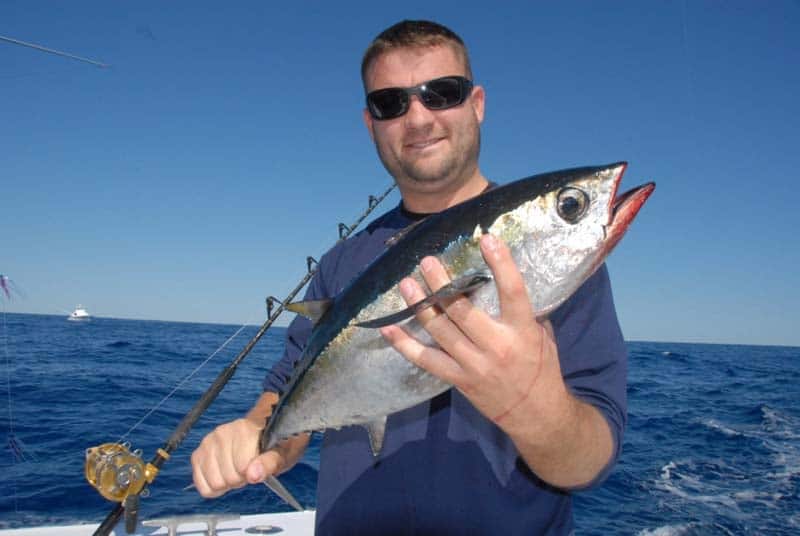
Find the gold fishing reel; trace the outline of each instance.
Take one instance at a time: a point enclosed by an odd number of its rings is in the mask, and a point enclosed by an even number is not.
[[[152,482],[158,473],[158,468],[149,463],[145,464],[141,457],[141,451],[131,451],[128,443],[106,443],[99,446],[86,449],[85,475],[88,482],[106,499],[117,502],[124,502],[129,496],[142,494],[145,485]]]
[[[159,471],[160,465],[169,458],[168,452],[163,449],[158,449],[153,462],[145,463],[142,459],[140,450],[131,451],[129,443],[107,443],[86,449],[85,474],[87,480],[104,498],[121,504],[114,512],[120,512],[124,509],[126,533],[131,534],[136,531],[140,497],[148,495],[146,485],[152,483]],[[109,534],[119,515],[112,512],[96,533]]]

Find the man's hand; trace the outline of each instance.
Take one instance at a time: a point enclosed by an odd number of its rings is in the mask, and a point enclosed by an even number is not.
[[[217,497],[233,489],[262,482],[267,476],[276,475],[291,468],[302,455],[309,441],[309,434],[291,438],[259,456],[258,449],[259,437],[273,405],[277,400],[277,394],[265,392],[247,416],[219,426],[205,436],[191,457],[194,484],[201,495],[207,498]]]
[[[396,325],[381,329],[383,336],[411,362],[451,384],[464,394],[477,409],[510,436],[525,461],[540,477],[554,485],[567,487],[581,485],[591,480],[604,467],[611,455],[612,441],[608,427],[600,412],[571,396],[562,378],[555,338],[549,322],[537,320],[528,296],[523,278],[506,245],[491,235],[481,237],[481,251],[494,276],[500,304],[499,317],[493,318],[472,304],[466,296],[457,297],[439,307],[430,307],[417,313],[417,319],[442,349],[425,346]],[[427,256],[420,265],[425,282],[434,292],[449,282],[449,276],[439,260]],[[399,286],[407,303],[414,303],[426,297],[425,291],[412,278],[405,278]]]
[[[458,388],[483,414],[504,429],[514,426],[520,408],[531,400],[531,393],[554,392],[554,396],[566,394],[561,377],[556,346],[549,322],[540,323],[536,319],[525,288],[524,281],[506,246],[490,234],[481,238],[482,252],[494,276],[499,298],[500,310],[498,318],[493,318],[473,305],[466,296],[456,297],[441,308],[431,307],[418,312],[417,319],[438,344],[441,350],[425,346],[396,326],[385,327],[381,332],[398,350],[414,363]],[[421,270],[428,285],[434,292],[451,281],[444,268],[433,256],[421,261]],[[401,281],[400,290],[409,305],[426,297],[425,292],[411,277]],[[525,412],[523,418],[526,424],[530,424],[530,412]]]

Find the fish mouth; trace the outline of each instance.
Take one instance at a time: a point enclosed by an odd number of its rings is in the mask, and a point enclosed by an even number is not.
[[[635,218],[639,211],[655,189],[655,182],[649,182],[633,188],[616,197],[616,188],[618,188],[627,165],[623,163],[619,170],[615,186],[615,192],[609,207],[610,221],[606,228],[606,254],[610,252],[625,234],[630,224]]]

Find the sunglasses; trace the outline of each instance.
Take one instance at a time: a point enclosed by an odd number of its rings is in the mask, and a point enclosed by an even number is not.
[[[367,94],[367,105],[370,115],[377,120],[387,120],[396,118],[405,114],[409,108],[411,95],[416,95],[425,107],[431,110],[442,110],[462,104],[470,94],[473,86],[473,82],[461,76],[447,76],[428,81],[414,87],[406,88],[395,87],[376,90]]]

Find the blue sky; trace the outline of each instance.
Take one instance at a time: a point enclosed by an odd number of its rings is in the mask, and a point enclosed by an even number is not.
[[[420,2],[51,2],[26,0],[0,2],[0,34],[111,64],[109,70],[0,41],[0,267],[25,293],[2,305],[11,312],[65,313],[80,303],[99,316],[232,323],[261,323],[265,295],[285,296],[304,273],[306,255],[320,256],[337,238],[337,222],[352,222],[366,205],[368,195],[381,193],[390,183],[361,121],[360,59],[367,44],[381,30],[402,18],[429,18],[444,23],[462,35],[470,49],[476,79],[488,92],[481,161],[483,174],[500,183],[552,169],[628,160],[625,188],[654,179],[659,187],[609,261],[619,316],[627,339],[640,340],[800,345],[800,251],[797,183],[800,112],[800,4],[796,2],[526,2],[512,3]],[[398,203],[394,193],[382,208]]]

